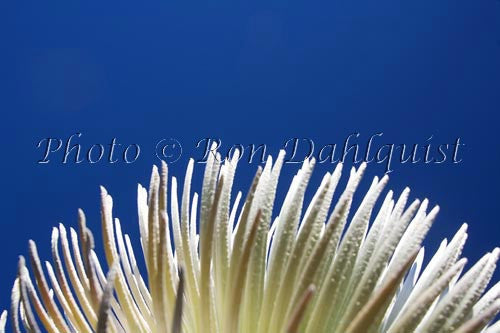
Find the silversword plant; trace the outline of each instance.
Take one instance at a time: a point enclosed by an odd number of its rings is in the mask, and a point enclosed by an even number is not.
[[[129,235],[123,233],[119,220],[113,217],[111,196],[101,187],[101,213],[105,258],[100,260],[94,251],[94,242],[83,212],[79,211],[79,231],[61,225],[52,231],[52,262],[41,263],[34,241],[29,243],[29,264],[20,256],[17,278],[14,282],[10,315],[13,332],[88,333],[174,333],[337,332],[341,333],[476,332],[500,332],[500,322],[490,323],[500,310],[500,282],[485,292],[494,271],[499,254],[498,248],[486,254],[466,272],[462,273],[467,260],[460,257],[467,235],[467,225],[462,225],[450,241],[444,240],[427,265],[423,267],[424,251],[422,243],[438,212],[438,207],[428,209],[428,200],[408,202],[409,188],[396,199],[389,190],[376,213],[374,207],[388,180],[387,176],[374,179],[356,210],[351,207],[354,195],[365,169],[365,164],[351,170],[347,184],[332,200],[343,171],[341,164],[325,176],[310,202],[305,204],[304,197],[315,162],[307,159],[292,181],[281,207],[274,207],[278,179],[285,154],[281,152],[275,162],[270,157],[263,168],[259,167],[244,201],[241,194],[231,195],[238,156],[237,151],[232,159],[220,164],[220,155],[210,155],[206,165],[200,197],[190,189],[194,162],[188,164],[180,198],[176,177],[168,178],[166,163],[160,169],[153,168],[149,190],[138,185],[138,213],[141,247],[140,257],[136,256]],[[5,311],[0,318],[0,326],[4,328],[7,317]],[[136,260],[143,260],[146,268],[142,273]]]

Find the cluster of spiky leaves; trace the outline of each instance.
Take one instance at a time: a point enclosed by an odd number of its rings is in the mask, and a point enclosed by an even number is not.
[[[271,216],[284,155],[282,151],[274,163],[270,157],[263,169],[259,167],[244,203],[240,206],[241,192],[230,202],[238,154],[221,165],[219,155],[210,156],[205,171],[199,208],[198,194],[191,195],[192,160],[188,165],[179,206],[176,177],[171,178],[171,188],[167,199],[167,167],[164,163],[160,173],[153,167],[149,191],[138,185],[138,209],[140,236],[147,275],[141,274],[128,234],[123,234],[119,220],[112,215],[112,199],[102,187],[102,232],[107,267],[111,267],[106,275],[94,250],[93,237],[86,225],[84,213],[79,211],[79,233],[71,228],[69,234],[62,224],[52,232],[52,263],[46,261],[44,270],[33,241],[29,245],[30,273],[22,256],[12,294],[11,318],[14,332],[89,333],[184,332],[188,333],[323,332],[361,333],[378,332],[402,333],[415,332],[500,332],[500,322],[486,327],[500,310],[500,282],[484,293],[495,268],[499,250],[488,253],[462,275],[466,259],[459,259],[467,236],[464,224],[450,241],[444,240],[426,267],[422,269],[424,252],[421,244],[437,214],[438,206],[428,211],[428,200],[407,203],[410,191],[406,188],[396,200],[390,190],[374,215],[374,206],[388,180],[387,176],[375,178],[354,214],[350,213],[353,198],[366,166],[352,169],[346,186],[336,201],[332,200],[341,175],[342,165],[325,175],[309,204],[304,207],[304,196],[315,162],[307,159],[294,178],[276,219]],[[0,321],[4,327],[6,316],[4,312]]]

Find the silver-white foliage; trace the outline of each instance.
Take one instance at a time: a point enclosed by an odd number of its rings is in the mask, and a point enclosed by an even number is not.
[[[488,324],[500,310],[500,283],[485,293],[499,256],[499,248],[488,253],[462,275],[467,260],[460,257],[467,236],[465,223],[450,241],[444,240],[426,267],[422,267],[424,256],[423,241],[438,213],[438,206],[428,210],[428,200],[408,202],[410,190],[406,188],[397,199],[391,190],[380,199],[389,177],[375,178],[356,209],[352,209],[353,199],[366,167],[352,168],[345,189],[337,190],[342,171],[340,163],[331,174],[326,174],[309,204],[303,201],[316,161],[306,160],[292,181],[281,207],[274,207],[277,187],[284,156],[282,151],[275,162],[270,156],[263,168],[259,168],[244,201],[240,192],[234,195],[233,184],[239,154],[221,164],[219,155],[211,155],[206,165],[201,196],[191,190],[194,161],[189,161],[180,197],[176,178],[168,176],[166,163],[159,170],[154,166],[148,191],[139,184],[137,201],[141,252],[147,271],[141,273],[129,234],[124,234],[119,220],[113,217],[113,201],[105,188],[101,189],[101,222],[106,260],[100,261],[94,251],[94,242],[83,213],[79,210],[79,231],[60,225],[52,231],[52,263],[46,261],[44,270],[34,243],[30,242],[31,275],[22,256],[12,294],[11,318],[14,332],[89,333],[117,333],[204,332],[213,333],[298,332],[397,333],[420,332],[500,332],[500,323]],[[0,333],[4,332],[6,311],[0,317]],[[111,269],[105,275],[103,263]],[[380,209],[373,210],[381,199]]]

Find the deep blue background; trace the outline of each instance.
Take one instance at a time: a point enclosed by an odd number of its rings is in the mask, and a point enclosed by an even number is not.
[[[342,143],[347,135],[360,131],[360,145],[373,133],[384,132],[382,143],[422,143],[433,134],[432,143],[451,143],[459,136],[466,145],[461,152],[462,164],[395,164],[389,187],[399,192],[408,184],[412,189],[412,198],[430,197],[432,204],[439,203],[442,209],[425,245],[433,251],[443,237],[451,236],[465,220],[471,224],[465,255],[473,261],[499,244],[500,223],[498,217],[500,143],[498,139],[500,103],[500,2],[493,0],[432,0],[410,1],[395,0],[325,1],[213,1],[200,3],[194,1],[102,4],[2,2],[0,6],[0,34],[1,190],[0,250],[3,256],[0,277],[0,308],[7,308],[18,255],[27,253],[27,239],[36,240],[43,259],[50,259],[50,228],[60,222],[76,227],[76,208],[85,209],[91,229],[99,231],[99,184],[106,186],[115,199],[115,215],[120,217],[126,231],[136,236],[136,182],[146,185],[152,163],[158,163],[153,147],[160,138],[176,137],[184,147],[183,156],[170,170],[182,180],[188,155],[201,156],[194,143],[207,136],[221,138],[226,148],[232,144],[266,143],[274,155],[287,138],[308,136],[319,144]],[[43,154],[35,145],[44,137],[66,138],[76,132],[84,133],[78,141],[85,150],[95,143],[107,144],[114,136],[121,143],[142,145],[140,160],[132,164],[62,164],[55,160],[43,166],[36,163]],[[257,164],[241,165],[235,188],[246,191]],[[286,165],[277,201],[282,202],[286,185],[298,166]],[[384,174],[384,165],[371,164],[362,189],[366,189],[371,176]],[[318,185],[323,173],[334,169],[334,165],[318,165],[312,185]],[[199,191],[202,166],[197,165],[194,188]]]

